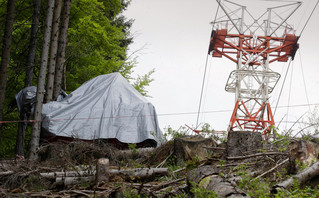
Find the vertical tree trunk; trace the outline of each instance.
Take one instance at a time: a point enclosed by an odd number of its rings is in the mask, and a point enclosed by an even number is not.
[[[7,7],[7,11],[5,27],[3,40],[2,53],[0,69],[0,121],[4,120],[3,119],[3,116],[4,104],[6,87],[7,79],[8,68],[10,60],[10,54],[11,46],[12,34],[13,28],[14,18],[15,0],[8,0]],[[0,124],[0,139],[1,137],[1,122]]]
[[[65,63],[65,53],[67,42],[67,34],[69,21],[69,17],[70,13],[72,0],[65,0],[64,6],[64,10],[62,16],[62,21],[58,44],[57,60],[56,65],[56,70],[54,83],[53,98],[55,99],[58,97],[61,87],[63,75],[63,67]]]
[[[62,3],[62,0],[56,0],[53,22],[52,27],[51,39],[50,56],[48,68],[47,80],[46,93],[45,98],[45,102],[49,102],[52,101],[53,95],[54,78],[55,74],[56,59],[57,55],[58,43],[59,31],[59,27]]]
[[[27,123],[25,122],[19,122],[18,125],[18,133],[16,139],[16,154],[22,156],[24,156],[25,137],[25,132],[27,127]],[[20,113],[20,120],[27,120],[27,116],[23,109]]]
[[[39,18],[40,10],[41,0],[34,0],[34,7],[32,24],[31,29],[31,34],[29,46],[29,51],[27,59],[26,74],[25,83],[25,87],[32,86],[33,73],[34,67],[34,62],[36,50],[37,36],[38,29],[39,23]]]
[[[32,24],[31,29],[31,33],[29,47],[29,51],[27,59],[26,73],[25,82],[25,87],[32,86],[33,73],[34,67],[34,62],[36,50],[37,36],[38,29],[39,23],[39,16],[40,10],[41,0],[34,0],[34,7]],[[16,154],[23,156],[24,156],[24,149],[25,133],[27,125],[27,123],[25,122],[19,122],[18,125],[18,133],[16,139]],[[26,111],[25,113],[23,109],[20,113],[20,120],[27,120]]]
[[[37,91],[35,108],[34,113],[34,119],[37,121],[33,124],[31,134],[31,140],[30,145],[31,143],[30,152],[30,159],[35,159],[37,158],[36,151],[39,145],[40,136],[41,124],[41,114],[45,88],[45,82],[47,66],[48,59],[48,55],[50,43],[50,39],[52,23],[54,7],[54,4],[55,0],[48,0],[48,8],[44,32],[44,39],[42,51],[41,56],[41,62],[38,79]]]

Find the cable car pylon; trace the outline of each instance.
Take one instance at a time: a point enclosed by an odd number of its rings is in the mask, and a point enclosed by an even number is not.
[[[219,58],[225,57],[235,63],[236,67],[230,74],[225,87],[225,91],[235,93],[235,106],[229,124],[228,131],[246,131],[259,132],[266,135],[270,132],[271,126],[275,125],[273,115],[269,101],[269,97],[280,78],[280,74],[270,69],[270,64],[274,62],[287,62],[289,58],[293,59],[299,47],[298,42],[299,37],[295,35],[295,31],[292,26],[286,22],[300,6],[301,2],[291,3],[269,8],[266,11],[256,18],[248,11],[247,7],[231,1],[226,0],[222,3],[218,0],[217,1],[220,7],[225,15],[217,19],[214,23],[208,52],[212,57]],[[279,14],[284,9],[289,10],[284,12],[285,16]]]

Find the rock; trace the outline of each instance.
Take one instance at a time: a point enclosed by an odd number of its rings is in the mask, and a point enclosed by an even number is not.
[[[218,172],[211,166],[207,165],[194,169],[188,173],[187,178],[187,182],[189,186],[193,186],[194,184],[198,184],[198,186],[209,191],[211,191],[215,192],[218,196],[219,197],[234,197],[232,198],[239,197],[249,197],[246,193],[241,190],[237,188],[220,176]]]
[[[187,182],[192,183],[192,182],[197,183],[199,183],[202,179],[206,177],[214,174],[218,174],[214,168],[210,165],[205,165],[192,170],[188,172],[187,177]]]

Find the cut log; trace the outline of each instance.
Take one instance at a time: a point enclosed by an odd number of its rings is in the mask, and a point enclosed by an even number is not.
[[[154,152],[155,148],[151,148],[153,147],[149,148],[142,148],[126,150],[122,150],[118,151],[119,159],[135,159],[139,157],[143,157],[145,158],[151,155],[152,152]]]
[[[199,160],[203,160],[210,156],[210,153],[208,148],[215,146],[214,140],[209,138],[204,138],[200,136],[181,136],[183,137],[176,138],[174,141],[174,153],[176,156],[176,164],[180,166],[184,165],[184,161],[191,160],[195,159],[195,157]]]
[[[109,179],[109,160],[105,158],[101,158],[97,160],[96,169],[96,183],[99,184],[101,182],[107,182]]]
[[[67,186],[69,185],[80,184],[84,182],[90,182],[95,180],[95,177],[93,176],[90,176],[86,177],[57,177],[56,180],[56,184],[59,185],[63,185]]]
[[[109,169],[109,167],[107,167],[105,172],[100,171],[100,179],[101,179],[102,176],[102,181],[97,179],[97,173],[94,171],[81,171],[75,172],[77,171],[61,172],[40,173],[41,176],[50,179],[55,179],[57,184],[61,184],[68,185],[77,184],[86,181],[86,182],[90,181],[94,181],[94,180],[99,183],[108,181],[111,175],[118,175],[123,177],[126,181],[139,180],[148,180],[153,179],[157,176],[164,176],[169,174],[168,168],[145,168],[127,169],[117,170],[113,169]],[[104,179],[103,176],[107,175]]]
[[[114,170],[110,170],[109,174],[115,174],[125,176],[125,180],[129,181],[132,180],[147,180],[155,178],[157,176],[163,176],[168,175],[168,168],[135,168],[137,169],[132,169]]]
[[[95,171],[69,171],[67,172],[56,172],[40,173],[40,174],[42,177],[50,179],[53,179],[57,177],[82,177],[95,175]]]
[[[242,156],[246,153],[248,154],[252,154],[256,153],[260,149],[262,149],[262,137],[261,133],[257,132],[243,131],[232,131],[228,133],[227,144],[226,151],[227,149],[227,156],[230,157],[238,156]]]
[[[318,161],[311,166],[305,169],[301,172],[290,178],[282,182],[277,184],[272,187],[272,193],[277,193],[279,189],[288,189],[291,187],[295,180],[297,180],[300,184],[304,184],[306,182],[319,175],[319,161]]]

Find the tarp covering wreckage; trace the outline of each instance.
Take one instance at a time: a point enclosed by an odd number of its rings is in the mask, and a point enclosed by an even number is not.
[[[42,115],[43,117],[42,127],[44,130],[41,135],[48,136],[70,137],[84,140],[107,139],[112,139],[114,138],[123,143],[139,143],[145,140],[155,140],[159,146],[162,143],[163,137],[158,123],[157,116],[154,106],[149,102],[118,72],[99,76],[88,81],[59,102],[55,101],[43,105]]]

